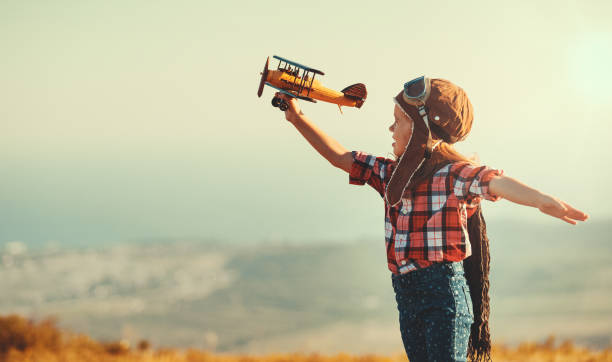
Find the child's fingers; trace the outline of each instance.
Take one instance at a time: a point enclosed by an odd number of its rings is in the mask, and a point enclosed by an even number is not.
[[[279,92],[277,92],[276,95],[277,97],[282,99],[288,102],[292,102],[291,101],[296,98],[294,98],[287,95],[283,93]]]
[[[568,211],[567,212],[567,216],[571,217],[573,219],[583,221],[589,218],[589,215],[579,210],[564,202],[562,202]]]
[[[295,98],[293,97],[291,97],[286,94],[279,92],[277,92],[275,96],[285,101],[289,104],[294,104],[295,100]]]
[[[554,197],[548,197],[548,199],[540,209],[543,212],[550,215],[558,218],[564,221],[573,225],[577,225],[576,221],[584,221],[588,218],[587,214],[581,211],[576,209],[570,205],[565,202]]]
[[[562,216],[564,217],[560,217],[560,219],[570,224],[575,225],[577,224],[576,221],[575,221],[570,218],[566,216]]]

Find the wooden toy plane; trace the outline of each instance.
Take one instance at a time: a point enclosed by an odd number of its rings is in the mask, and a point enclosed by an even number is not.
[[[276,70],[272,70],[268,69],[269,63],[269,56],[267,59],[262,73],[257,96],[261,97],[265,84],[288,96],[316,103],[316,100],[337,104],[342,113],[341,106],[355,107],[360,108],[363,104],[367,96],[367,91],[365,85],[361,83],[354,84],[345,88],[340,92],[324,87],[319,81],[314,79],[316,74],[325,75],[322,71],[308,67],[275,55],[272,58],[279,59],[279,64]],[[283,111],[288,110],[288,104],[283,100],[275,96],[272,100],[272,105]]]

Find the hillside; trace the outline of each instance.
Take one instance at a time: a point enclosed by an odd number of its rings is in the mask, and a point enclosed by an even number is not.
[[[408,360],[403,354],[387,355],[358,355],[346,353],[340,353],[332,355],[294,353],[259,355],[242,355],[214,354],[207,351],[192,349],[183,350],[173,349],[152,349],[148,341],[141,340],[134,348],[126,341],[98,342],[85,335],[79,335],[58,329],[54,320],[30,321],[19,316],[0,316],[0,362],[23,362],[27,361],[64,362],[92,362],[96,361],[115,362],[404,362]],[[597,352],[574,346],[571,342],[555,343],[554,339],[551,338],[542,344],[524,343],[515,348],[509,348],[498,345],[493,349],[493,360],[499,362],[521,361],[530,362],[556,361],[554,362],[612,361],[612,348]]]

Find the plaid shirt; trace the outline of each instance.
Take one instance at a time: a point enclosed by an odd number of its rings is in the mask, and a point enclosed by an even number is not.
[[[495,175],[502,175],[503,171],[491,169],[485,166],[476,167],[466,162],[449,163],[436,172],[430,180],[424,181],[416,187],[410,198],[402,198],[401,202],[394,207],[385,202],[385,237],[388,266],[393,274],[405,273],[430,266],[433,262],[460,261],[471,255],[471,248],[467,228],[467,218],[472,215],[481,199],[496,201],[501,197],[489,194],[489,182]],[[384,198],[385,189],[396,164],[395,160],[372,156],[366,153],[353,151],[353,162],[349,176],[350,184],[363,185],[367,183],[371,186]]]

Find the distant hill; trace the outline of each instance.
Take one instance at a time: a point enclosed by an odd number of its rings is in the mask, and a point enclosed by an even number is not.
[[[223,353],[320,352],[385,353],[402,350],[395,301],[386,264],[384,241],[380,240],[255,243],[248,245],[203,241],[173,241],[114,245],[109,247],[33,249],[15,243],[4,245],[0,260],[0,290],[12,292],[0,294],[0,314],[16,313],[33,318],[57,316],[60,326],[102,340],[124,339],[133,343],[144,338],[155,346],[194,347]],[[512,345],[525,340],[543,341],[550,334],[595,348],[610,346],[612,334],[612,244],[608,222],[571,228],[561,223],[541,226],[508,223],[501,227],[489,226],[492,243],[492,327],[495,341]]]

